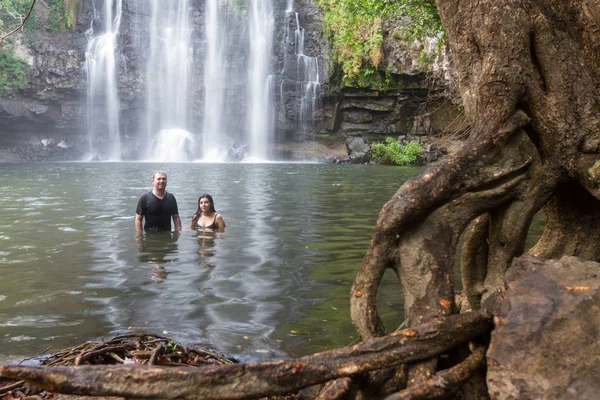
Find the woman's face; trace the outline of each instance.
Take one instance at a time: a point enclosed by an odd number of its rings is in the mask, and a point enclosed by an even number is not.
[[[205,211],[210,209],[210,200],[209,202],[208,198],[201,198],[199,202],[199,206],[200,210],[204,212]]]

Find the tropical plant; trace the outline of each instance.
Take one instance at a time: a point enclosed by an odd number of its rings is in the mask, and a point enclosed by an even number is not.
[[[412,141],[404,145],[396,139],[388,136],[383,143],[375,143],[371,145],[371,159],[381,164],[400,165],[400,166],[413,164],[417,162],[422,152],[422,148],[418,142]]]

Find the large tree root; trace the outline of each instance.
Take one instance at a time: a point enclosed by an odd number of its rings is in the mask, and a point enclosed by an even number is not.
[[[424,360],[437,356],[490,330],[492,324],[490,316],[482,311],[436,319],[426,324],[391,335],[366,341],[354,346],[284,361],[249,364],[238,364],[199,368],[173,368],[126,366],[103,367],[91,366],[44,368],[40,367],[10,366],[0,367],[0,377],[25,380],[40,387],[60,393],[109,396],[120,396],[129,398],[245,399],[291,393],[303,388],[342,377],[349,377],[366,372]]]

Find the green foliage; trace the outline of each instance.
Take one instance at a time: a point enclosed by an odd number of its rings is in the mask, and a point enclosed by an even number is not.
[[[422,152],[422,148],[418,142],[411,141],[405,145],[403,145],[397,140],[391,137],[387,137],[384,143],[375,143],[371,145],[371,158],[372,160],[382,164],[395,165],[399,165],[401,166],[413,164],[417,162]]]
[[[0,0],[0,35],[4,34],[21,24],[22,20],[27,14],[32,4],[32,0]],[[28,19],[24,27],[25,29],[33,27],[36,25],[35,13],[32,13]]]
[[[28,85],[27,78],[28,64],[23,60],[17,57],[15,57],[12,51],[5,51],[0,52],[0,92],[6,92],[18,89],[25,89]]]
[[[65,0],[47,0],[47,3],[50,10],[49,16],[44,27],[49,31],[53,33],[64,32],[68,30],[72,24],[72,20],[70,16],[69,11],[65,6]]]
[[[76,22],[76,18],[78,10],[79,4],[79,0],[64,0],[65,15],[67,28],[72,29]]]
[[[365,73],[364,69],[377,69],[383,60],[383,43],[382,18],[398,16],[410,16],[411,24],[404,27],[403,36],[408,41],[430,37],[438,37],[443,38],[443,29],[434,0],[317,0],[319,5],[323,9],[326,29],[332,38],[336,61],[341,65],[344,84],[351,86],[363,86]]]

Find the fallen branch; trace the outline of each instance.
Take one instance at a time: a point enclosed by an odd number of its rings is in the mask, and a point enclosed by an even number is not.
[[[41,387],[60,393],[102,396],[119,396],[129,398],[245,399],[291,393],[303,388],[339,378],[428,359],[448,351],[458,344],[470,340],[491,329],[491,317],[484,312],[476,312],[434,319],[429,323],[388,336],[369,340],[354,346],[284,361],[249,364],[224,365],[197,369],[149,367],[123,365],[107,367],[88,366],[47,368],[39,367],[12,366],[0,367],[0,377],[23,379]]]
[[[80,365],[84,362],[95,357],[109,353],[113,353],[125,350],[125,346],[112,346],[110,347],[98,348],[87,351],[82,353],[76,358],[75,363],[76,366]]]

